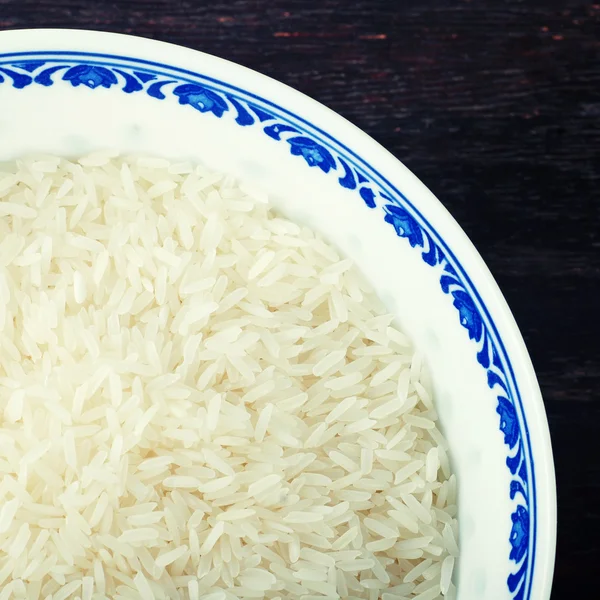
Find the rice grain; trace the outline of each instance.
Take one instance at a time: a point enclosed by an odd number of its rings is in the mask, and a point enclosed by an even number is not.
[[[97,152],[76,162],[43,156],[4,166],[0,174],[0,391],[5,395],[0,434],[4,477],[0,486],[0,600],[29,597],[65,600],[186,598],[200,600],[353,598],[367,600],[430,600],[457,595],[452,576],[457,555],[456,485],[445,440],[439,430],[424,359],[398,329],[352,264],[311,230],[275,214],[261,194],[203,167],[144,157],[120,158],[113,152]]]

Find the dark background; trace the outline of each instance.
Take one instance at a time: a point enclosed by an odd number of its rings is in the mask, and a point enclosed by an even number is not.
[[[558,483],[559,537],[553,599],[566,599],[596,587],[600,555],[599,459],[600,419],[599,319],[596,309],[600,295],[600,125],[600,4],[567,0],[342,0],[128,1],[93,3],[82,0],[0,0],[0,29],[35,27],[78,27],[128,33],[180,44],[236,61],[292,85],[347,117],[395,154],[427,184],[453,214],[478,247],[505,294],[528,344],[544,395],[554,447]]]

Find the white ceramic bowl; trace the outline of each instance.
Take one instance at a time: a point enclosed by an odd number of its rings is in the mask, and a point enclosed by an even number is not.
[[[270,193],[274,204],[290,216],[313,226],[355,260],[426,357],[432,376],[436,400],[459,484],[459,515],[461,555],[455,578],[459,600],[541,600],[549,598],[555,547],[556,517],[554,473],[548,429],[539,389],[524,343],[502,295],[474,247],[442,205],[413,174],[373,140],[338,115],[288,87],[233,63],[187,49],[133,37],[81,31],[40,30],[0,32],[0,161],[39,151],[73,156],[106,148],[201,161],[218,170],[232,173]]]

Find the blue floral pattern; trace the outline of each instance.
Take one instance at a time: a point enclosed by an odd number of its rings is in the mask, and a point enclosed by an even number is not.
[[[406,238],[412,247],[423,247],[424,241],[422,229],[415,220],[406,210],[395,205],[388,204],[384,208],[386,213],[385,217],[385,221],[389,223],[394,227],[396,234],[400,237]]]
[[[117,84],[118,80],[114,72],[107,68],[99,66],[82,64],[74,66],[67,70],[63,77],[64,80],[68,81],[75,87],[80,85],[84,85],[92,89],[99,87],[109,88],[113,85]]]
[[[227,104],[222,97],[210,90],[202,86],[193,84],[187,84],[176,87],[172,92],[179,97],[179,103],[183,105],[189,105],[201,112],[210,112],[220,119],[229,108]]]
[[[330,152],[325,148],[312,139],[304,136],[298,136],[287,140],[291,147],[291,153],[294,155],[302,156],[306,161],[309,166],[318,166],[324,173],[328,173],[332,168],[336,169],[336,164]]]
[[[455,260],[448,257],[436,232],[419,218],[417,212],[401,194],[387,191],[386,187],[365,174],[368,165],[335,148],[325,134],[320,134],[287,118],[283,109],[270,108],[267,102],[208,78],[162,65],[153,65],[134,59],[65,53],[60,58],[50,53],[27,53],[21,58],[0,59],[0,84],[7,83],[19,90],[31,85],[52,86],[62,79],[75,87],[82,86],[90,89],[119,87],[124,93],[143,93],[162,102],[170,97],[200,112],[218,119],[230,114],[240,126],[260,126],[265,134],[277,142],[286,141],[293,156],[301,157],[309,167],[316,167],[325,174],[336,173],[341,186],[349,190],[355,190],[366,206],[372,209],[381,208],[386,222],[392,226],[399,237],[406,239],[412,248],[419,249],[426,264],[441,269],[440,284],[442,291],[451,298],[460,322],[474,345],[478,362],[485,369],[489,388],[496,393],[500,428],[508,450],[506,463],[511,475],[509,494],[515,505],[509,537],[510,559],[516,565],[507,580],[508,589],[515,600],[530,600],[535,546],[535,510],[533,462],[524,418],[520,421],[517,410],[517,386],[507,364],[501,360],[499,346],[484,318],[482,305],[465,275],[459,275]]]
[[[483,322],[471,297],[464,290],[457,290],[452,292],[454,300],[453,304],[458,311],[460,316],[460,322],[463,327],[467,329],[470,339],[477,341],[481,339],[483,330]]]

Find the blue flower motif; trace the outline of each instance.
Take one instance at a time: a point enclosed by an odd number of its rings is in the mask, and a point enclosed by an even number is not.
[[[420,227],[413,217],[405,210],[397,206],[388,204],[384,208],[386,212],[385,221],[393,225],[398,236],[407,239],[412,247],[423,247],[424,243],[423,233]]]
[[[310,138],[301,136],[297,136],[287,140],[291,147],[291,154],[304,157],[309,166],[318,166],[323,172],[328,173],[332,168],[335,169],[336,165],[333,157],[327,149]]]
[[[504,435],[504,442],[512,449],[518,441],[519,435],[519,428],[517,416],[514,405],[506,398],[499,396],[496,411],[500,416],[500,428]]]
[[[179,99],[179,103],[183,105],[187,104],[199,111],[203,113],[209,112],[220,118],[224,115],[222,114],[230,109],[223,98],[211,90],[196,84],[185,84],[175,88],[173,92]]]
[[[510,543],[512,547],[509,558],[518,563],[524,556],[528,549],[529,533],[529,515],[525,507],[519,504],[516,511],[511,516],[513,524],[510,536]]]
[[[467,329],[470,339],[480,341],[483,331],[483,323],[481,317],[474,304],[472,299],[466,291],[458,290],[452,293],[454,300],[453,305],[458,309],[460,318],[461,325]]]
[[[114,73],[110,70],[104,67],[84,64],[72,67],[63,75],[63,80],[69,81],[75,88],[81,84],[93,89],[99,87],[110,88],[113,84],[117,84],[117,79]]]

